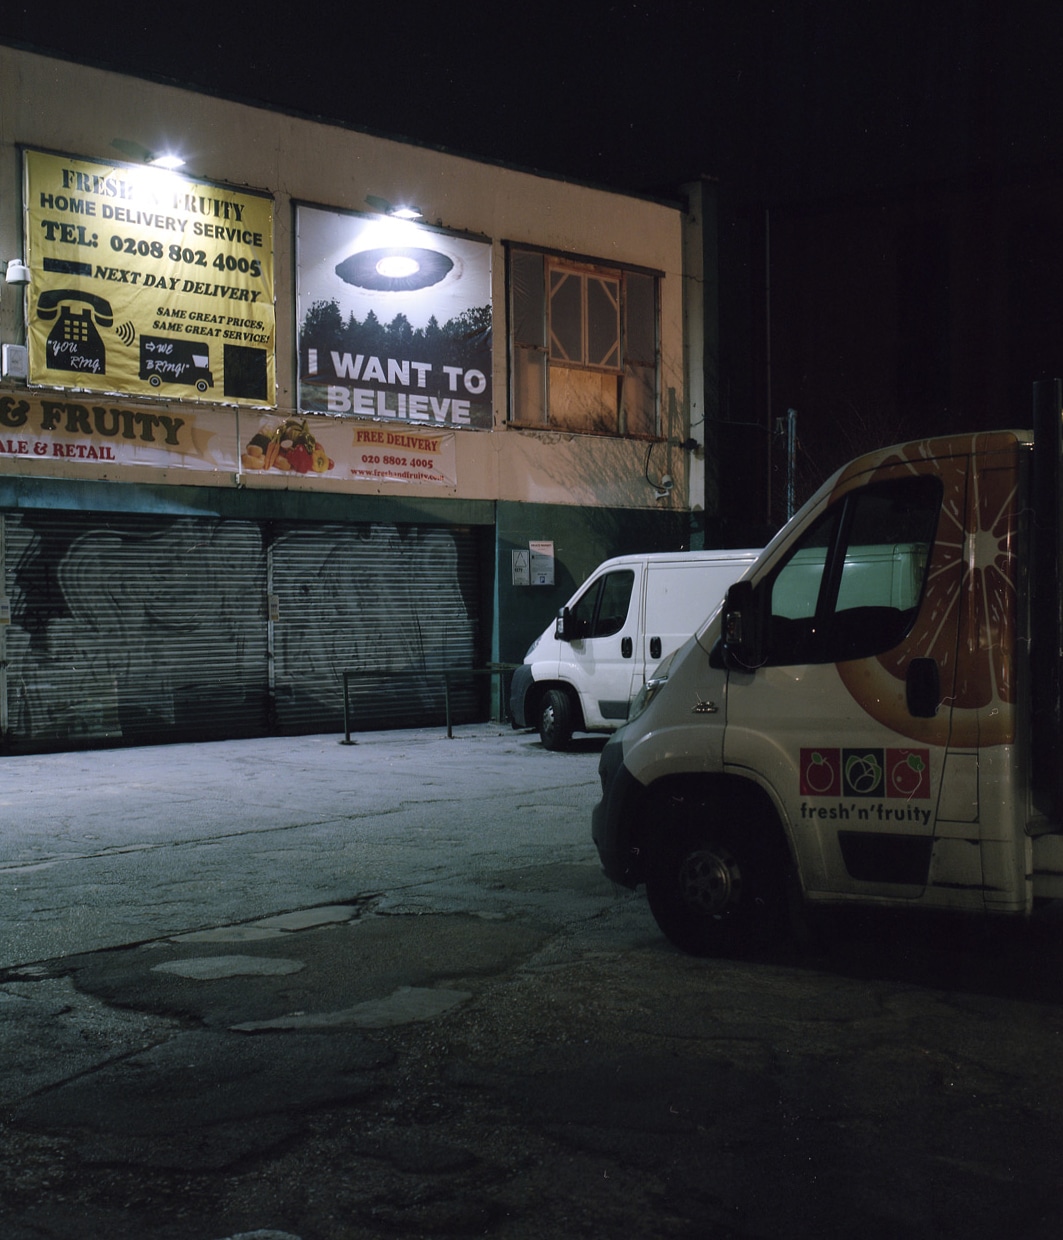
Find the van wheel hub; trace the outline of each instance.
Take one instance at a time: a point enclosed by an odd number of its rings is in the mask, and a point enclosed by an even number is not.
[[[683,860],[679,875],[679,889],[681,897],[688,906],[709,917],[721,917],[736,907],[741,902],[742,874],[736,858],[726,848],[712,847],[692,852]]]

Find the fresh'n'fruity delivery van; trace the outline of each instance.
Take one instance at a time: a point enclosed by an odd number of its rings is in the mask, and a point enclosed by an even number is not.
[[[783,930],[795,894],[810,907],[843,904],[1027,917],[1039,901],[1063,898],[1063,761],[1060,669],[1063,623],[1061,512],[1061,385],[1035,384],[1035,432],[1001,431],[912,442],[859,457],[832,477],[775,537],[711,619],[653,674],[600,757],[602,796],[593,813],[593,835],[606,875],[630,888],[645,883],[650,907],[663,932],[683,950],[701,954],[732,951],[753,935]]]

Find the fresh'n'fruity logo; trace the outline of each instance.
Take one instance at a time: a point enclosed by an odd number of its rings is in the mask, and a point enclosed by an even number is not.
[[[898,748],[843,748],[820,747],[800,749],[800,794],[805,797],[864,797],[926,799],[930,797],[929,750]]]
[[[926,744],[980,747],[1009,743],[1014,739],[1014,679],[1012,663],[1017,620],[1016,557],[1018,444],[1011,434],[999,432],[950,440],[924,441],[886,452],[869,474],[866,457],[840,478],[836,496],[858,483],[932,471],[943,484],[942,507],[919,614],[906,640],[880,656],[837,664],[839,676],[852,697],[869,716],[898,734]],[[905,680],[912,657],[931,658],[937,663],[942,691],[942,705],[934,718],[913,717],[906,704]]]

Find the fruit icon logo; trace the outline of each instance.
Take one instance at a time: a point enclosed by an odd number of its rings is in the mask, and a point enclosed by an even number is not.
[[[882,796],[883,792],[884,773],[883,768],[883,753],[881,749],[864,749],[860,750],[844,749],[842,753],[843,783],[845,795],[860,797]]]
[[[800,752],[800,792],[802,796],[826,796],[837,797],[841,794],[840,759],[840,751],[836,748],[802,748]]]
[[[887,770],[886,776],[887,788],[887,796],[909,799],[930,798],[929,750],[923,749],[889,749],[886,754]]]
[[[844,749],[829,747],[800,749],[800,795],[804,797],[880,797],[892,799],[928,799],[931,795],[929,750],[924,748]]]

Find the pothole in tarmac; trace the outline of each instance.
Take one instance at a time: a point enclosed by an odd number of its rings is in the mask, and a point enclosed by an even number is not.
[[[305,966],[303,961],[292,959],[235,955],[225,955],[184,959],[155,965],[152,971],[195,980],[208,980],[222,978],[265,976],[282,976],[301,971]]]
[[[236,1032],[257,1032],[273,1030],[320,1030],[347,1027],[376,1029],[434,1019],[471,998],[472,992],[440,988],[414,987],[401,987],[382,999],[367,1001],[342,1010],[310,1014],[301,1013],[265,1021],[247,1022],[230,1026]]]
[[[197,934],[65,960],[62,964],[78,989],[119,1007],[191,1020],[211,1029],[250,1033],[305,1030],[376,1029],[436,1019],[469,1000],[484,980],[503,974],[535,957],[551,934],[551,926],[538,920],[485,920],[473,914],[357,917],[259,939],[234,938],[227,927],[215,934]]]

